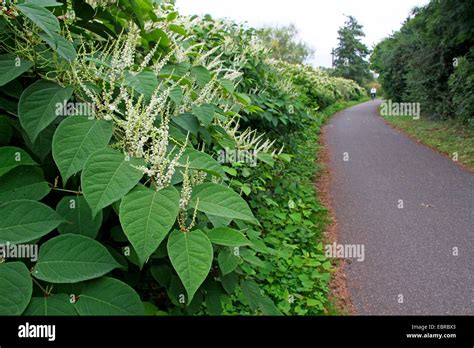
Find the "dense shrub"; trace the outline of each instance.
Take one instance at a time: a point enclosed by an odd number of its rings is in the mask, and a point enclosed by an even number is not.
[[[469,83],[472,79],[472,71],[466,64],[465,59],[473,61],[470,57],[465,57],[474,44],[474,6],[472,1],[466,0],[436,0],[423,7],[416,8],[413,14],[404,24],[401,30],[384,40],[376,46],[371,58],[372,68],[380,74],[380,79],[387,97],[396,101],[419,102],[423,112],[433,118],[458,118],[465,122],[469,121],[474,115],[467,110],[472,110],[472,100],[469,96]],[[459,88],[467,88],[464,92]]]

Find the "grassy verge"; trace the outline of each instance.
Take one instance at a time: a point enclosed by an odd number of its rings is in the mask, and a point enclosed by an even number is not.
[[[363,98],[363,99],[355,101],[344,101],[335,103],[330,106],[324,110],[320,113],[323,117],[322,117],[324,122],[325,122],[332,116],[338,112],[350,107],[370,100],[370,98]]]
[[[406,133],[416,140],[431,147],[452,158],[457,152],[458,161],[470,168],[474,170],[474,128],[469,128],[451,120],[432,120],[422,117],[416,120],[409,116],[385,116],[384,119],[390,124]]]
[[[330,221],[327,208],[323,206],[314,185],[315,178],[321,174],[321,166],[313,159],[319,156],[319,138],[321,125],[332,115],[344,109],[364,101],[339,102],[334,104],[317,114],[317,121],[306,125],[297,137],[297,149],[294,153],[290,163],[282,167],[276,167],[258,175],[269,178],[268,190],[252,197],[251,205],[256,211],[256,215],[262,225],[262,233],[264,241],[274,252],[261,255],[269,267],[265,268],[254,267],[255,275],[267,295],[272,299],[282,313],[289,315],[329,315],[342,314],[335,307],[329,298],[329,285],[334,264],[324,255],[325,233],[327,225]]]

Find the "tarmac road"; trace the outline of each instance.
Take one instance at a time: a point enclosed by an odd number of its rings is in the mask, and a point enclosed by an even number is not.
[[[338,243],[346,245],[359,244],[359,252],[364,247],[364,261],[352,258],[346,266],[347,285],[358,314],[363,315],[474,315],[474,174],[454,163],[448,158],[423,145],[418,144],[405,135],[387,125],[377,113],[377,107],[382,101],[376,100],[357,105],[335,115],[326,126],[325,141],[329,151],[331,179],[329,191],[337,222]],[[345,152],[349,160],[344,161]]]

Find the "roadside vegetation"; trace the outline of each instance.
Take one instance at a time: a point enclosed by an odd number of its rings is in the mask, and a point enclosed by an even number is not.
[[[409,116],[385,116],[384,119],[397,128],[405,132],[415,139],[431,147],[448,156],[453,160],[464,164],[474,170],[474,128],[465,126],[453,120],[434,120],[421,117],[418,121]]]
[[[259,39],[256,31],[233,22],[204,17],[179,15],[172,2],[143,1],[26,1],[2,6],[0,14],[0,135],[0,244],[39,246],[39,258],[5,258],[0,261],[0,314],[21,315],[211,315],[228,314],[259,315],[324,314],[328,312],[328,284],[332,267],[322,248],[326,211],[317,200],[313,185],[317,131],[328,114],[349,102],[356,102],[366,97],[366,91],[351,80],[330,75],[312,67],[275,60]]]

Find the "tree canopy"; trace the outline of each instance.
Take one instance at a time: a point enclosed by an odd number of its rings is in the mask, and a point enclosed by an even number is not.
[[[288,62],[294,64],[302,64],[313,56],[314,50],[305,43],[298,40],[298,30],[294,24],[287,25],[289,26],[265,27],[259,31],[259,35],[263,42],[271,51],[272,58]]]
[[[441,0],[430,2],[427,6],[415,8],[400,30],[378,44],[375,48],[371,58],[371,68],[380,74],[380,79],[387,97],[399,101],[419,102],[424,113],[434,118],[458,118],[465,122],[474,122],[474,51],[473,47],[474,39],[474,2],[466,0]]]

